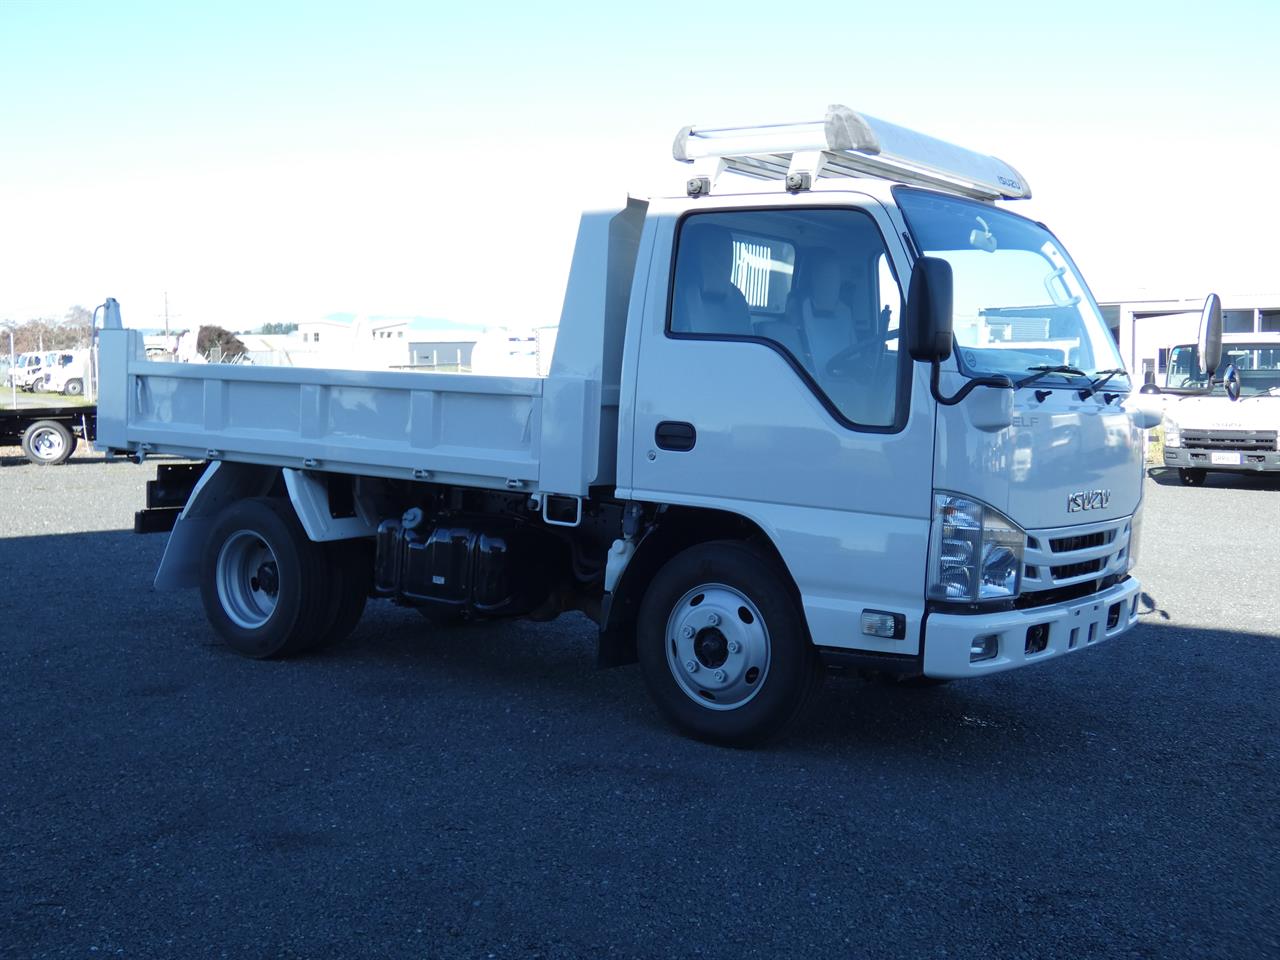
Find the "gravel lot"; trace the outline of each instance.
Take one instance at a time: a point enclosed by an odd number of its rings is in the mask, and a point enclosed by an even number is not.
[[[59,469],[33,466],[0,449],[0,737],[0,957],[986,957],[1274,957],[1280,955],[1277,789],[1280,483],[1216,476],[1198,490],[1149,481],[1141,571],[1152,603],[1141,627],[1126,638],[1045,667],[931,690],[902,690],[842,677],[829,682],[815,719],[784,744],[749,753],[688,742],[666,729],[646,699],[635,667],[595,672],[592,630],[584,619],[430,630],[414,612],[374,603],[350,641],[320,656],[283,663],[246,662],[212,641],[196,596],[150,590],[165,538],[128,533],[153,470],[82,453]]]

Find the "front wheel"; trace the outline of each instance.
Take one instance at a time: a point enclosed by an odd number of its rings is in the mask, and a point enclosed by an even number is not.
[[[1179,468],[1178,475],[1181,483],[1186,486],[1198,487],[1204,485],[1207,477],[1207,470],[1198,468]]]
[[[822,683],[823,670],[807,631],[799,605],[786,586],[786,574],[767,553],[743,542],[725,541],[694,546],[673,558],[662,568],[647,591],[638,624],[638,655],[648,691],[665,717],[684,732],[700,740],[746,747],[779,736],[802,716]]]

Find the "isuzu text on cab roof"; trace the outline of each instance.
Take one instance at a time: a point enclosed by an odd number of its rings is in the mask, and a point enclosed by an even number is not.
[[[1137,621],[1139,585],[1132,575],[1142,511],[1143,433],[1159,416],[1142,410],[1094,300],[1063,246],[1047,228],[994,205],[1031,194],[1025,180],[1005,163],[836,106],[814,121],[746,128],[684,128],[675,141],[675,159],[692,164],[685,193],[583,215],[549,376],[528,378],[146,362],[140,333],[121,328],[117,304],[108,300],[100,343],[99,446],[138,457],[163,452],[208,461],[208,468],[163,468],[139,528],[173,528],[155,585],[199,588],[212,629],[249,657],[297,655],[349,634],[370,596],[419,607],[433,618],[553,617],[576,608],[598,622],[602,665],[639,661],[651,696],[668,719],[693,737],[745,744],[776,734],[803,711],[830,665],[916,682],[974,678],[1079,652],[1126,632]]]

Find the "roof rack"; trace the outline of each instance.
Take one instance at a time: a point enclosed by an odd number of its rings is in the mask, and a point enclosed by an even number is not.
[[[686,184],[690,197],[710,193],[719,175],[727,171],[759,179],[784,180],[789,191],[809,190],[817,177],[864,177],[938,188],[983,200],[1030,198],[1031,192],[1027,182],[1013,167],[996,158],[972,151],[851,110],[839,104],[830,106],[821,120],[733,127],[684,127],[674,140],[673,155],[676,160],[695,164],[695,175]]]

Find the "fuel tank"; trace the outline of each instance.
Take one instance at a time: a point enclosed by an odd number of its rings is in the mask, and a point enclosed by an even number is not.
[[[1141,501],[1144,472],[1144,432],[1140,427],[1136,398],[1112,395],[1109,403],[1102,393],[1082,399],[1078,390],[1057,388],[1051,390],[1028,387],[1013,392],[1011,416],[991,417],[990,408],[996,401],[1008,403],[1008,391],[988,391],[1005,396],[980,398],[982,387],[956,406],[938,406],[934,488],[965,494],[990,504],[1026,530],[1067,526],[1129,517]]]
[[[383,521],[377,530],[374,593],[409,605],[424,606],[482,617],[525,616],[543,604],[551,593],[558,554],[558,543],[528,526],[496,518],[458,516],[410,527],[395,519]]]

